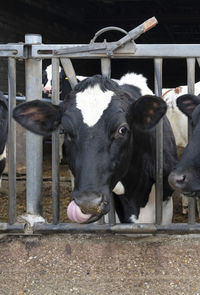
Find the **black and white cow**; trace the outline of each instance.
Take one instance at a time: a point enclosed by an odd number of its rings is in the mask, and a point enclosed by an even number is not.
[[[1,179],[2,173],[5,167],[6,163],[6,145],[8,130],[8,111],[6,98],[4,96],[2,92],[0,92],[0,136],[1,134],[0,139],[0,187],[1,185]]]
[[[163,223],[170,223],[172,216],[172,190],[168,183],[168,175],[175,166],[177,161],[175,140],[169,122],[164,115],[167,107],[165,102],[160,98],[153,95],[147,85],[146,80],[143,76],[132,73],[126,75],[120,80],[119,84],[101,75],[96,75],[79,82],[74,89],[59,106],[37,100],[18,105],[14,111],[13,115],[17,122],[31,131],[41,135],[51,134],[61,124],[65,134],[64,146],[68,164],[75,178],[74,188],[71,197],[71,201],[68,207],[68,217],[74,222],[85,223],[94,222],[110,210],[110,197],[113,190],[118,215],[121,222],[155,222],[155,196],[149,197],[152,187],[155,182],[156,151],[155,126],[158,122],[164,116],[164,180],[163,207]]]
[[[52,65],[50,64],[44,71],[43,69],[42,75],[43,93],[43,97],[51,97],[52,95]],[[72,88],[67,77],[66,76],[64,71],[62,67],[59,66],[59,72],[60,90],[60,100],[64,100],[65,96],[69,94],[71,92]],[[81,76],[76,76],[77,80],[80,81],[86,78],[87,77]]]
[[[189,118],[193,127],[193,132],[186,147],[185,148],[180,160],[177,165],[175,170],[170,173],[169,178],[169,182],[172,187],[179,190],[183,193],[187,195],[194,196],[200,196],[200,97],[195,95],[186,94],[181,96],[177,100],[177,105],[180,110]]]

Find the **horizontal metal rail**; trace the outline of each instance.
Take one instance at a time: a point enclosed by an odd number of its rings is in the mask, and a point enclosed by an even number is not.
[[[16,96],[16,101],[26,102],[24,101],[26,101],[26,97],[24,96]],[[49,98],[42,98],[42,101],[49,102],[51,102],[51,99]],[[8,95],[6,94],[4,94],[5,97],[8,101]]]
[[[164,233],[169,234],[181,234],[196,233],[200,234],[200,224],[192,224],[192,225],[184,223],[180,223],[167,225],[147,224],[118,224],[114,225],[104,224],[75,224],[71,223],[49,224],[45,224],[39,223],[34,225],[33,229],[33,233],[39,233],[43,234],[51,232],[58,233],[70,233],[74,232],[87,233],[111,233],[116,234],[114,233],[129,234],[162,234]]]
[[[146,224],[118,224],[114,225],[104,224],[84,224],[62,223],[56,224],[40,223],[36,223],[33,228],[33,234],[65,233],[100,233],[123,234],[168,234],[200,234],[200,224],[196,223],[197,224],[177,223],[168,225]],[[0,233],[19,233],[21,234],[26,233],[26,223],[16,223],[11,225],[7,223],[0,223]]]
[[[7,43],[9,44],[1,44],[0,47],[0,57],[12,57],[21,58],[25,58],[24,51],[24,45],[23,43],[19,44],[11,44]]]
[[[152,58],[156,57],[169,58],[175,58],[200,57],[200,44],[149,44],[145,45],[137,44],[136,47],[136,52],[133,46],[130,42],[123,47],[116,50],[113,54],[111,58]],[[62,44],[58,45],[54,44],[50,44],[46,45],[42,44],[40,45],[32,45],[31,53],[33,58],[50,58],[55,57],[53,51],[68,48],[75,48],[81,46],[87,45],[85,44],[76,45],[71,44],[65,45],[67,44]],[[98,58],[107,57],[106,51],[98,51],[90,52],[78,52],[66,54],[63,54],[62,57],[81,59],[84,58]]]
[[[0,233],[6,233],[4,232],[13,233],[24,233],[25,225],[24,223],[17,223],[13,224],[5,223],[0,223]]]
[[[180,58],[195,57],[200,58],[200,44],[149,44],[145,45],[141,44],[137,44],[136,51],[134,46],[129,42],[121,48],[117,49],[113,54],[111,58],[152,58],[156,57],[169,58]],[[39,44],[30,46],[30,53],[33,58],[49,58],[55,57],[54,51],[60,50],[66,48],[71,49],[79,47],[86,46],[87,44]],[[5,44],[0,45],[0,57],[14,57],[24,59],[28,58],[25,49],[25,44]],[[98,58],[107,57],[106,51],[100,50],[93,52],[71,52],[68,54],[63,54],[62,58],[66,57],[69,58],[78,58],[76,59],[85,58]],[[96,44],[101,44],[100,42]]]

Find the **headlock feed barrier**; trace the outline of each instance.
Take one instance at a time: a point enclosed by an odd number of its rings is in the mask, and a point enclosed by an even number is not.
[[[53,219],[53,223],[44,223],[34,222],[34,217],[42,216],[42,138],[26,130],[26,180],[27,184],[26,199],[27,213],[33,217],[33,223],[28,225],[26,221],[18,223],[16,219],[16,125],[12,117],[12,112],[16,104],[16,59],[25,60],[25,69],[26,101],[30,101],[36,98],[42,100],[42,59],[52,59],[52,102],[59,105],[59,64],[61,63],[72,87],[77,83],[75,71],[72,65],[71,59],[101,59],[101,73],[106,76],[111,76],[111,59],[134,59],[141,58],[154,60],[154,73],[155,95],[162,96],[162,64],[164,58],[181,58],[186,59],[187,67],[188,93],[194,93],[195,71],[195,60],[200,61],[200,44],[185,45],[181,44],[158,44],[136,45],[134,41],[137,37],[158,23],[154,17],[127,33],[123,29],[112,27],[106,28],[96,33],[95,37],[91,40],[90,44],[66,44],[56,45],[42,44],[42,39],[40,35],[34,34],[25,35],[25,43],[0,45],[0,56],[8,59],[8,97],[9,117],[8,140],[8,183],[9,187],[8,204],[8,223],[0,223],[0,232],[25,232],[28,226],[32,233],[61,232],[101,232],[124,233],[200,233],[200,224],[195,222],[195,203],[194,199],[189,200],[189,210],[188,223],[173,223],[169,225],[161,225],[162,215],[163,141],[163,132],[162,119],[156,128],[156,157],[156,224],[116,224],[115,219],[114,208],[112,205],[108,224],[103,221],[98,224],[83,224],[59,223],[59,132],[54,132],[52,136],[52,187],[53,209],[52,208]],[[95,42],[96,38],[102,33],[111,29],[116,29],[121,31],[126,34],[123,38],[116,42]]]

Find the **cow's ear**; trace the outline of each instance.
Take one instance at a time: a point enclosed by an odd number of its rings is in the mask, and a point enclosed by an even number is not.
[[[177,98],[176,102],[179,109],[187,116],[191,119],[192,118],[192,114],[197,105],[199,105],[200,103],[200,97],[195,95],[190,94],[186,94]]]
[[[150,129],[155,126],[164,115],[166,113],[167,107],[166,102],[165,104],[164,100],[159,97],[150,95],[146,95],[141,97],[138,100],[132,104],[131,108],[131,112],[130,114],[132,118],[133,124],[137,126],[139,128],[143,130],[147,130]]]
[[[57,129],[61,121],[62,114],[61,111],[60,107],[49,103],[43,102],[39,100],[35,100],[33,101],[27,102],[20,104],[14,109],[13,114],[13,118],[20,124],[25,128],[37,134],[45,136],[51,134],[52,132],[53,131]]]

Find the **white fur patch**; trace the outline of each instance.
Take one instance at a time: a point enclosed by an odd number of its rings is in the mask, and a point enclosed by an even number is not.
[[[155,186],[153,186],[150,194],[148,202],[145,207],[140,209],[140,212],[138,217],[137,219],[135,215],[133,215],[130,217],[130,221],[133,223],[155,223]],[[172,222],[173,208],[173,202],[172,197],[171,198],[170,196],[168,200],[163,202],[163,208],[162,225],[169,224]]]
[[[125,190],[123,184],[119,181],[114,188],[113,191],[115,193],[118,195],[121,195],[125,193]]]
[[[141,92],[141,95],[153,95],[153,93],[149,87],[148,87],[147,83],[147,79],[141,74],[132,73],[128,73],[121,77],[121,78],[118,83],[119,83],[119,85],[127,84],[135,86],[139,88]]]
[[[45,87],[49,86],[49,88],[52,84],[52,64],[49,64],[51,65],[47,66],[46,70],[47,74],[47,78],[48,80],[45,86]],[[59,74],[61,72],[61,68],[59,65]]]
[[[85,79],[89,77],[77,75],[76,78],[80,81],[81,81]]]
[[[90,127],[94,126],[99,120],[101,117],[104,111],[108,106],[114,93],[113,92],[108,90],[104,92],[101,90],[99,85],[95,85],[94,87],[89,87],[82,92],[77,93],[76,96],[76,102],[77,108],[81,111],[83,118],[84,123],[88,125]]]
[[[104,214],[104,222],[107,224],[109,224],[109,215],[108,212],[105,216]],[[115,213],[115,218],[116,224],[120,224],[120,221],[116,212]]]
[[[5,146],[3,153],[1,154],[0,155],[0,161],[6,158],[6,148]]]

